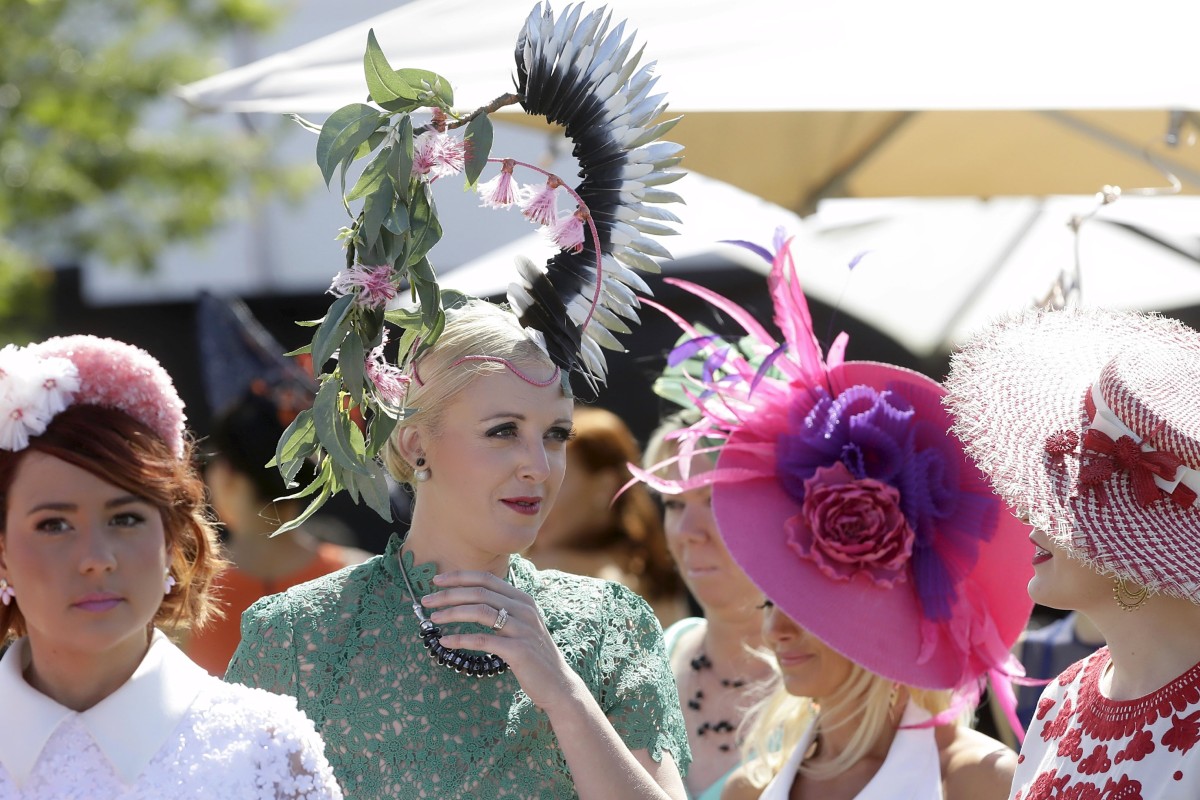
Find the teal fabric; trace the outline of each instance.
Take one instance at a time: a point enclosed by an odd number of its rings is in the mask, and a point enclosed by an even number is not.
[[[441,667],[427,656],[400,571],[400,540],[393,536],[384,555],[256,602],[242,617],[242,639],[225,679],[296,697],[325,740],[328,759],[349,798],[574,798],[577,794],[548,718],[528,699],[511,673],[491,678],[472,678]],[[580,675],[622,739],[633,750],[646,749],[656,761],[669,751],[682,771],[691,761],[676,688],[663,646],[661,628],[646,602],[619,584],[552,571],[537,571],[530,562],[514,555],[510,566],[514,585],[534,598],[565,661]],[[432,590],[434,564],[413,565],[407,553],[403,566],[419,596]],[[480,626],[446,626],[468,632]]]
[[[664,642],[669,661],[673,655],[680,640],[690,631],[706,623],[703,617],[689,617],[678,620],[664,631]],[[733,767],[733,768],[698,795],[688,794],[689,800],[719,800],[725,783],[740,764]]]

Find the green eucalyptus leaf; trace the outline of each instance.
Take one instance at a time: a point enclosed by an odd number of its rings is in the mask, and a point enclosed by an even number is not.
[[[383,226],[389,231],[397,236],[402,236],[409,231],[409,220],[407,208],[400,204],[396,204],[388,215],[383,219]]]
[[[281,436],[276,449],[274,458],[265,466],[278,466],[286,484],[290,484],[298,470],[299,466],[288,475],[286,470],[292,462],[302,462],[315,448],[317,437],[311,409],[305,409],[296,416]],[[310,445],[315,447],[308,449]]]
[[[384,310],[380,308],[371,308],[369,309],[361,309],[357,318],[357,325],[360,338],[363,344],[364,351],[369,351],[379,346],[382,342],[384,319]]]
[[[392,173],[395,179],[396,187],[402,203],[407,206],[411,196],[412,170],[414,154],[414,144],[413,127],[411,119],[408,115],[404,115],[395,126],[396,130],[396,146],[394,150],[395,165]]]
[[[370,479],[360,479],[357,484],[366,505],[377,513],[386,521],[392,521],[390,494],[383,468],[372,460],[368,465],[371,471]]]
[[[357,405],[361,406],[363,401],[363,393],[365,354],[360,336],[355,333],[350,333],[344,340],[340,349],[338,362],[343,384]]]
[[[390,187],[391,180],[388,171],[388,163],[391,158],[394,148],[390,145],[381,149],[368,164],[351,190],[346,196],[347,201],[353,201],[379,190],[386,180]]]
[[[449,309],[457,308],[467,303],[470,297],[461,291],[451,289],[441,290],[441,305],[444,310]]]
[[[396,199],[391,178],[384,174],[376,190],[367,197],[364,203],[363,214],[362,230],[367,248],[371,250],[378,241],[384,221],[394,208]]]
[[[448,109],[453,103],[453,95],[448,81],[433,72],[417,69],[394,70],[388,62],[372,30],[368,34],[367,48],[364,57],[364,70],[371,99],[385,109],[395,112],[407,111],[426,105],[437,105]]]
[[[316,333],[312,343],[312,357],[314,370],[322,371],[325,364],[341,344],[350,329],[350,313],[354,299],[354,294],[346,294],[334,301]]]
[[[436,282],[436,276],[430,262],[426,259],[422,258],[416,263],[409,266],[409,274],[413,282],[422,281],[431,283]]]
[[[440,318],[444,326],[444,315],[440,306],[440,296],[437,282],[419,281],[414,280],[413,285],[417,290],[423,314],[423,322],[428,328],[434,329]],[[426,344],[430,345],[436,337],[426,337]]]
[[[386,117],[370,106],[363,104],[351,104],[340,109],[332,114],[322,127],[316,150],[317,163],[321,169],[326,185],[330,182],[337,166],[347,159],[353,159],[360,145],[368,140],[384,121]]]
[[[423,258],[441,238],[442,231],[427,185],[422,192],[415,192],[409,207],[411,229],[409,246],[406,258],[406,266],[411,266]]]
[[[332,462],[327,458],[323,458],[322,465],[313,481],[304,488],[294,493],[276,498],[276,501],[282,501],[300,499],[310,496],[319,490],[322,486],[327,484],[331,476]]]
[[[363,474],[367,474],[367,469],[352,449],[350,429],[353,424],[343,406],[339,381],[327,380],[321,387],[314,402],[313,409],[315,424],[320,440],[330,457],[339,465],[346,469]]]
[[[312,349],[312,344],[310,343],[294,350],[284,353],[284,357],[291,357],[311,353]]]
[[[419,309],[412,310],[406,309],[392,309],[384,312],[384,319],[389,323],[404,328],[408,328],[420,322],[422,315]]]
[[[368,427],[369,440],[368,455],[373,458],[379,454],[394,429],[400,418],[376,407]]]
[[[276,536],[298,528],[316,513],[328,500],[332,494],[330,486],[331,477],[319,483],[315,482],[311,486],[317,486],[319,490],[314,498],[301,514],[278,528],[271,536]]]
[[[491,121],[486,114],[480,113],[468,123],[464,139],[467,155],[467,159],[464,170],[468,187],[474,186],[477,182],[480,175],[487,164],[493,141],[493,130]]]

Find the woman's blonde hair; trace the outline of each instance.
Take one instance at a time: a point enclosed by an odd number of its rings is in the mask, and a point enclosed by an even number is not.
[[[406,403],[410,413],[397,424],[382,452],[384,465],[398,482],[414,484],[413,466],[406,461],[399,449],[399,438],[406,428],[419,425],[434,434],[439,431],[443,410],[475,376],[506,370],[502,360],[543,371],[554,369],[548,354],[524,331],[513,313],[490,302],[473,298],[446,311],[446,324],[435,344],[417,360],[413,367]],[[475,360],[462,362],[463,357],[482,356],[497,361]]]
[[[828,779],[844,772],[865,756],[887,727],[899,725],[894,710],[898,695],[903,692],[915,703],[934,715],[948,710],[953,703],[951,691],[924,690],[895,683],[851,662],[851,673],[838,692],[830,698],[825,708],[819,708],[811,699],[792,695],[785,690],[781,677],[777,676],[774,690],[748,712],[742,724],[742,758],[747,777],[755,787],[765,787],[783,767],[811,723],[820,726],[823,717],[841,717],[840,726],[850,726],[854,729],[848,745],[835,759],[814,766],[801,764],[801,772],[818,780]]]

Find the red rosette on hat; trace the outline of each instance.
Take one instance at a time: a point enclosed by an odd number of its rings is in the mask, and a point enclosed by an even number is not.
[[[1102,573],[1130,580],[1153,591],[1200,602],[1200,507],[1195,504],[1200,485],[1200,404],[1192,388],[1200,384],[1200,334],[1179,322],[1159,316],[1091,308],[1054,311],[1032,310],[997,321],[955,354],[946,387],[955,430],[996,489],[1016,511],[1072,555]]]

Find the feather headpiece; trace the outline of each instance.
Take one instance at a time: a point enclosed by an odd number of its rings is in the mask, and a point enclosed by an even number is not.
[[[449,81],[425,69],[392,69],[371,32],[363,62],[372,104],[356,103],[338,110],[320,127],[298,120],[319,133],[316,158],[327,183],[340,173],[344,202],[353,222],[342,231],[348,260],[329,290],[336,297],[307,348],[321,383],[313,409],[298,416],[279,442],[275,462],[289,483],[307,458],[319,460],[317,481],[292,497],[313,497],[306,511],[282,531],[300,524],[333,493],[343,488],[390,519],[385,480],[376,457],[405,409],[405,400],[414,362],[437,338],[445,324],[445,310],[463,299],[458,293],[440,291],[428,253],[442,235],[430,188],[437,179],[461,172],[475,185],[489,164],[499,165],[499,174],[478,187],[486,207],[518,206],[527,218],[544,226],[561,250],[543,266],[521,258],[507,296],[513,313],[559,368],[565,384],[575,372],[594,390],[606,379],[604,349],[623,350],[613,333],[628,333],[637,320],[638,292],[650,292],[635,270],[658,272],[655,258],[670,254],[647,236],[671,234],[676,217],[660,205],[681,200],[663,187],[682,177],[680,145],[658,140],[678,119],[661,120],[667,104],[655,88],[654,62],[641,65],[642,52],[603,8],[585,13],[580,5],[568,6],[559,17],[538,3],[516,38],[516,90],[469,114],[456,113]],[[573,143],[581,180],[576,187],[534,165],[491,155],[493,133],[488,114],[513,103],[562,127]],[[396,359],[384,357],[388,325],[402,329]],[[517,169],[540,173],[541,188],[520,188],[513,175]],[[418,306],[412,310],[389,307],[405,284]],[[347,192],[347,171],[357,159],[370,159]],[[430,122],[414,129],[412,113],[430,110]],[[574,204],[560,212],[558,202],[564,195]]]

